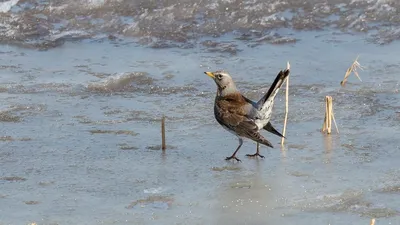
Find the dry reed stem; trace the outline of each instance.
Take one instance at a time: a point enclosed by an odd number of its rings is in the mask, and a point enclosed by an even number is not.
[[[286,129],[288,117],[289,103],[289,77],[288,75],[286,82],[285,101],[285,115],[283,131],[283,136],[285,136],[281,138],[281,145],[283,146],[286,134]],[[286,69],[290,71],[290,64],[291,63],[287,62],[287,67]]]
[[[375,218],[371,219],[370,225],[375,225],[375,219],[373,219]]]
[[[339,134],[339,132],[333,112],[333,105],[332,101],[333,101],[331,96],[326,96],[325,101],[325,115],[322,131],[323,132],[327,131],[327,134],[330,134],[332,129],[332,118],[337,131]]]
[[[352,64],[347,70],[345,74],[344,78],[341,82],[341,86],[345,86],[347,79],[350,75],[353,72],[358,79],[362,82],[362,81],[358,73],[357,69],[361,69],[362,70],[364,69],[358,61],[359,55],[358,55],[354,62]]]
[[[165,116],[163,116],[161,122],[161,127],[162,143],[162,150],[165,150],[166,148],[165,132]]]
[[[326,119],[327,125],[327,133],[330,134],[331,132],[332,119],[331,112],[332,112],[331,109],[331,103],[330,105],[331,100],[331,96],[327,96],[326,99],[326,113],[327,121]]]
[[[330,108],[329,101],[331,97],[332,96],[326,96],[325,99],[325,116],[322,131],[327,131],[328,134],[332,133],[331,132],[331,123]]]

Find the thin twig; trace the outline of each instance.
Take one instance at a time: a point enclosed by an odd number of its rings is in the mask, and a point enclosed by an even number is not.
[[[332,110],[332,118],[334,122],[334,124],[338,134],[339,134],[339,130],[334,116],[333,109]]]
[[[162,150],[165,150],[166,148],[165,132],[165,116],[163,116],[161,122],[161,127],[162,143]]]

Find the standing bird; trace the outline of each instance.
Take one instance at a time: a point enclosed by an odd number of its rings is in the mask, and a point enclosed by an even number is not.
[[[243,144],[243,137],[247,138],[267,146],[273,148],[272,144],[260,134],[259,130],[264,129],[283,138],[283,135],[276,130],[269,121],[271,117],[274,99],[284,81],[288,76],[290,71],[287,69],[283,71],[280,71],[275,80],[268,91],[258,102],[254,102],[245,97],[238,91],[234,82],[230,75],[224,71],[204,72],[215,81],[217,87],[217,92],[214,105],[214,115],[219,124],[227,130],[238,137],[239,145],[235,151],[231,156],[226,158],[226,160],[234,159],[237,161],[242,161],[236,157],[236,154]],[[257,147],[257,153],[248,156],[253,157],[258,156],[262,158],[265,157],[259,154],[259,150]]]

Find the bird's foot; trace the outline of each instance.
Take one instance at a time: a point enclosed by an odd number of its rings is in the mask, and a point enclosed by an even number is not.
[[[242,161],[235,156],[229,156],[231,157],[226,157],[225,161],[226,160],[229,160],[234,159],[238,162],[240,162]]]
[[[254,154],[248,154],[245,156],[250,157],[255,157],[259,156],[261,158],[265,158],[262,154],[261,156],[258,152]]]

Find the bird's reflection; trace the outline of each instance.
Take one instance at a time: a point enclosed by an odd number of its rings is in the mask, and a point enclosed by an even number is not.
[[[260,159],[250,160],[249,165],[240,165],[241,169],[234,172],[222,186],[218,190],[217,205],[213,211],[213,224],[223,225],[242,224],[276,224],[281,217],[283,207],[279,207],[281,203],[278,197],[282,195],[281,190],[286,175],[283,163],[280,163],[277,167],[272,167],[266,160]]]

